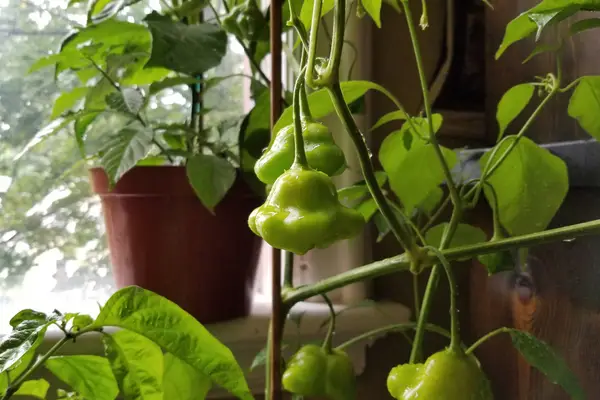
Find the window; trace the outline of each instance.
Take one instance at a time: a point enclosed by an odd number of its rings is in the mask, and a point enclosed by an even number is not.
[[[83,2],[67,8],[68,0],[0,0],[0,61],[0,223],[0,333],[7,331],[9,318],[24,307],[50,312],[53,308],[94,313],[114,290],[99,201],[91,192],[86,167],[67,128],[49,136],[45,126],[52,111],[52,102],[61,88],[70,84],[61,80],[55,82],[52,68],[47,68],[31,74],[25,73],[35,60],[58,48],[64,37],[72,28],[85,22],[85,6]],[[362,238],[350,243],[341,243],[327,250],[318,251],[297,259],[297,283],[307,283],[346,268],[362,264],[364,257]],[[205,118],[224,122],[252,108],[249,79],[237,77],[225,81],[205,96],[205,107],[211,110]],[[152,108],[155,115],[178,121],[185,119],[190,99],[185,87],[164,91]],[[219,67],[210,73],[217,75],[236,73],[249,74],[251,70],[240,45],[230,38],[228,53]],[[265,245],[261,255],[256,288],[256,301],[266,303],[270,298],[270,248]],[[135,20],[153,8],[158,9],[161,5],[159,0],[134,4],[124,11],[130,20]],[[345,185],[358,179],[358,168],[341,177]],[[361,289],[351,296],[335,296],[337,301],[364,296]],[[24,155],[21,150],[35,137],[37,145]],[[268,74],[269,60],[265,58],[264,67]]]

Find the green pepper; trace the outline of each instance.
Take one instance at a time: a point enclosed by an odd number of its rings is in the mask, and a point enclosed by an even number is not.
[[[221,26],[225,31],[234,35],[239,38],[251,41],[260,40],[269,40],[269,34],[268,23],[266,18],[258,6],[255,0],[248,0],[243,3],[232,8],[230,11],[222,20]]]
[[[462,350],[455,350],[447,349],[431,355],[424,364],[406,364],[397,366],[390,371],[387,380],[387,388],[392,397],[398,400],[434,399],[439,400],[493,400],[493,395],[489,381],[481,369],[477,360],[474,356],[465,354]]]
[[[302,119],[302,131],[306,156],[309,166],[330,176],[340,175],[345,169],[347,165],[343,151],[335,144],[332,133],[324,124],[308,119]],[[272,184],[286,170],[290,168],[294,160],[294,125],[292,124],[281,129],[276,135],[271,145],[263,154],[255,165],[254,170],[257,176],[263,183]]]
[[[363,216],[357,211],[343,206],[339,201],[336,188],[330,177],[323,173],[295,163],[290,169],[282,174],[274,183],[264,204],[254,210],[249,217],[248,224],[252,231],[274,247],[302,255],[314,248],[325,248],[337,241],[352,238],[361,232],[365,224]]]
[[[329,352],[324,348],[317,345],[305,345],[291,358],[282,377],[283,388],[288,392],[302,396],[326,398],[332,400],[351,400],[356,399],[356,380],[352,362],[346,353],[340,350],[333,350]]]

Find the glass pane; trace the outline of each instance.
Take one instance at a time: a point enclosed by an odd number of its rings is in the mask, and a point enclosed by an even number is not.
[[[55,80],[53,68],[46,68],[29,74],[25,73],[35,60],[58,49],[65,36],[77,26],[85,23],[85,2],[67,8],[68,0],[0,0],[0,131],[0,333],[7,331],[9,318],[22,308],[32,308],[49,312],[53,310],[86,312],[94,314],[114,289],[99,200],[91,195],[86,162],[82,161],[70,127],[48,136],[16,161],[23,149],[49,121],[55,96],[76,86],[74,75],[62,74]],[[211,110],[205,117],[204,127],[222,127],[235,138],[244,113],[251,109],[250,82],[243,74],[248,75],[250,70],[242,48],[230,38],[229,52],[220,66],[209,73],[206,78],[234,74],[239,76],[225,80],[208,92],[204,98],[204,108]],[[191,97],[186,86],[165,90],[151,102],[150,119],[184,123],[189,117]],[[160,9],[160,1],[149,1],[126,8],[121,17],[136,22],[152,9]]]

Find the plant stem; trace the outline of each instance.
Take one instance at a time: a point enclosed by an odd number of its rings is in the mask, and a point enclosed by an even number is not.
[[[444,212],[447,206],[451,203],[451,199],[450,197],[446,197],[444,201],[423,227],[421,230],[425,232],[434,225],[438,218],[442,217],[441,216]]]
[[[409,31],[419,77],[426,115],[428,121],[429,135],[429,139],[435,151],[437,157],[441,165],[448,187],[450,196],[455,207],[461,207],[461,203],[459,193],[453,180],[451,172],[441,149],[434,131],[432,116],[433,115],[431,105],[429,100],[428,83],[425,74],[422,57],[415,25],[414,21],[408,0],[401,0],[402,2]]]
[[[446,260],[441,251],[434,247],[428,246],[427,248],[435,254],[436,254],[438,258],[445,270],[449,284],[450,294],[450,305],[451,327],[451,337],[450,350],[460,350],[460,328],[457,304],[457,285],[450,263]],[[417,338],[415,341],[415,347],[417,344]]]
[[[380,188],[377,182],[371,158],[364,136],[360,131],[347,105],[344,100],[340,85],[336,82],[332,86],[328,88],[335,110],[352,140],[358,154],[359,160],[366,184],[374,199],[378,207],[396,238],[402,247],[408,252],[409,256],[414,257],[417,252],[417,247],[413,234],[400,223]]]
[[[500,334],[505,333],[510,333],[510,329],[505,327],[501,327],[501,328],[495,330],[489,333],[482,337],[478,340],[466,350],[465,354],[470,354],[478,347],[486,341]]]
[[[534,111],[530,117],[523,126],[512,142],[506,150],[494,164],[491,168],[487,169],[486,174],[482,174],[481,182],[485,181],[485,179],[493,174],[516,146],[520,140],[524,135],[544,108],[557,92],[557,84],[554,89],[550,91],[547,95]],[[487,167],[494,160],[490,157],[486,166]]]
[[[322,294],[323,298],[327,304],[330,312],[330,318],[328,330],[325,339],[323,343],[323,348],[326,352],[331,353],[332,349],[332,343],[336,325],[336,313],[333,305],[330,299],[326,294]]]
[[[320,17],[321,19],[322,5],[323,0],[314,0],[313,11],[311,21],[311,25],[309,33],[309,45],[308,58],[305,82],[310,88],[317,88],[320,84],[319,80],[315,80],[314,75],[314,70],[316,58],[316,52]]]
[[[250,50],[243,40],[235,35],[234,36],[242,48],[245,54],[254,68],[258,73],[263,80],[266,85],[269,86],[271,85],[271,81],[264,72],[261,67],[251,54]],[[221,21],[213,5],[209,1],[208,5],[212,8],[213,12],[217,18],[219,25],[221,25]],[[223,1],[224,9],[225,7],[226,12],[229,12],[229,8],[226,2],[227,1]],[[283,98],[284,103],[285,105],[285,101]]]
[[[295,154],[294,165],[306,168],[308,168],[308,164],[304,147],[304,142],[302,130],[301,115],[301,93],[304,89],[304,77],[303,73],[300,73],[295,83],[293,99],[293,114],[294,132]]]
[[[336,347],[336,349],[343,350],[364,340],[367,340],[386,333],[410,330],[416,328],[416,323],[404,323],[400,324],[395,324],[389,325],[372,330],[350,339]],[[434,324],[427,324],[426,329],[432,332],[448,338],[452,338],[450,332]]]
[[[450,248],[441,252],[449,262],[465,258],[472,258],[477,256],[515,248],[525,248],[543,244],[595,234],[600,234],[600,219],[521,236],[512,237],[490,242],[479,243],[474,245]],[[410,261],[406,253],[371,263],[320,281],[314,284],[299,287],[286,293],[283,297],[284,303],[289,307],[308,298],[340,288],[363,280],[370,279],[389,274],[408,270],[410,266]],[[422,259],[422,268],[431,267],[437,260],[433,254],[425,254]]]
[[[294,253],[287,251],[282,251],[282,255],[284,268],[284,278],[283,289],[289,289],[293,288],[293,271]]]
[[[119,84],[105,71],[89,56],[88,59],[97,71],[99,71],[102,75],[109,83],[109,84],[123,96],[123,92]],[[152,142],[159,148],[161,152],[167,155],[169,162],[173,163],[173,158],[169,155],[168,155],[166,150],[153,136]],[[143,119],[139,112],[135,114],[128,112],[126,114],[134,116],[138,122],[142,123],[142,126],[148,128],[148,124]]]
[[[335,0],[334,9],[333,33],[332,35],[331,44],[330,59],[328,63],[327,68],[324,74],[326,80],[333,82],[339,82],[339,72],[341,61],[344,42],[346,18],[346,0]]]
[[[421,356],[421,346],[425,331],[425,327],[432,304],[433,300],[433,296],[439,282],[440,268],[439,264],[433,266],[424,295],[420,314],[419,315],[417,330],[416,329],[414,344],[411,350],[410,362],[413,363],[417,361]],[[462,215],[461,209],[455,207],[452,214],[450,222],[446,228],[444,229],[439,250],[444,250],[449,244],[461,219]]]
[[[70,335],[66,335],[58,341],[49,351],[42,356],[29,368],[20,376],[16,380],[10,384],[1,400],[7,400],[11,398],[19,389],[21,385],[49,359],[53,355],[64,345],[69,341],[74,339],[74,336]]]
[[[552,88],[522,127],[514,139],[511,137],[506,137],[502,139],[502,141],[495,146],[490,155],[482,172],[479,184],[472,189],[475,191],[473,202],[475,204],[478,200],[487,178],[493,174],[500,166],[509,155],[534,122],[543,109],[548,103],[559,91],[560,81],[550,74],[550,78],[552,81]],[[496,155],[500,150],[504,141],[512,139],[512,141],[502,155],[496,160]]]
[[[414,309],[415,315],[420,315],[421,306],[421,302],[419,288],[419,284],[418,275],[416,274],[412,274],[413,284],[413,293]]]

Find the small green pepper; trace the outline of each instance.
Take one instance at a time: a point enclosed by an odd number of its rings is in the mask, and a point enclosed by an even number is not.
[[[447,349],[431,355],[424,364],[406,364],[397,366],[390,371],[387,381],[387,388],[392,397],[398,400],[415,400],[419,399],[432,400],[493,400],[493,395],[489,381],[481,369],[477,360],[474,356],[465,354],[462,350],[458,351]]]
[[[225,31],[234,35],[239,38],[251,41],[258,40],[268,40],[269,36],[268,21],[258,6],[255,0],[248,0],[243,3],[232,8],[230,11],[222,20],[221,26]]]
[[[323,124],[305,118],[302,122],[302,131],[306,156],[309,166],[330,176],[340,175],[346,168],[346,161],[343,151],[335,143],[331,131]],[[256,163],[254,169],[257,176],[263,183],[272,184],[286,170],[290,168],[294,160],[294,124],[282,128],[277,134],[273,142]]]
[[[295,164],[290,169],[282,174],[274,183],[264,204],[254,210],[249,217],[248,224],[252,231],[274,247],[302,255],[314,248],[326,248],[337,241],[352,238],[361,232],[365,224],[363,216],[357,211],[343,206],[339,201],[336,188],[331,179],[324,173]]]
[[[356,399],[356,380],[352,362],[346,353],[340,350],[333,350],[329,352],[324,348],[317,345],[305,345],[290,360],[282,378],[283,388],[290,393],[310,397],[319,397],[334,400],[351,400]]]

